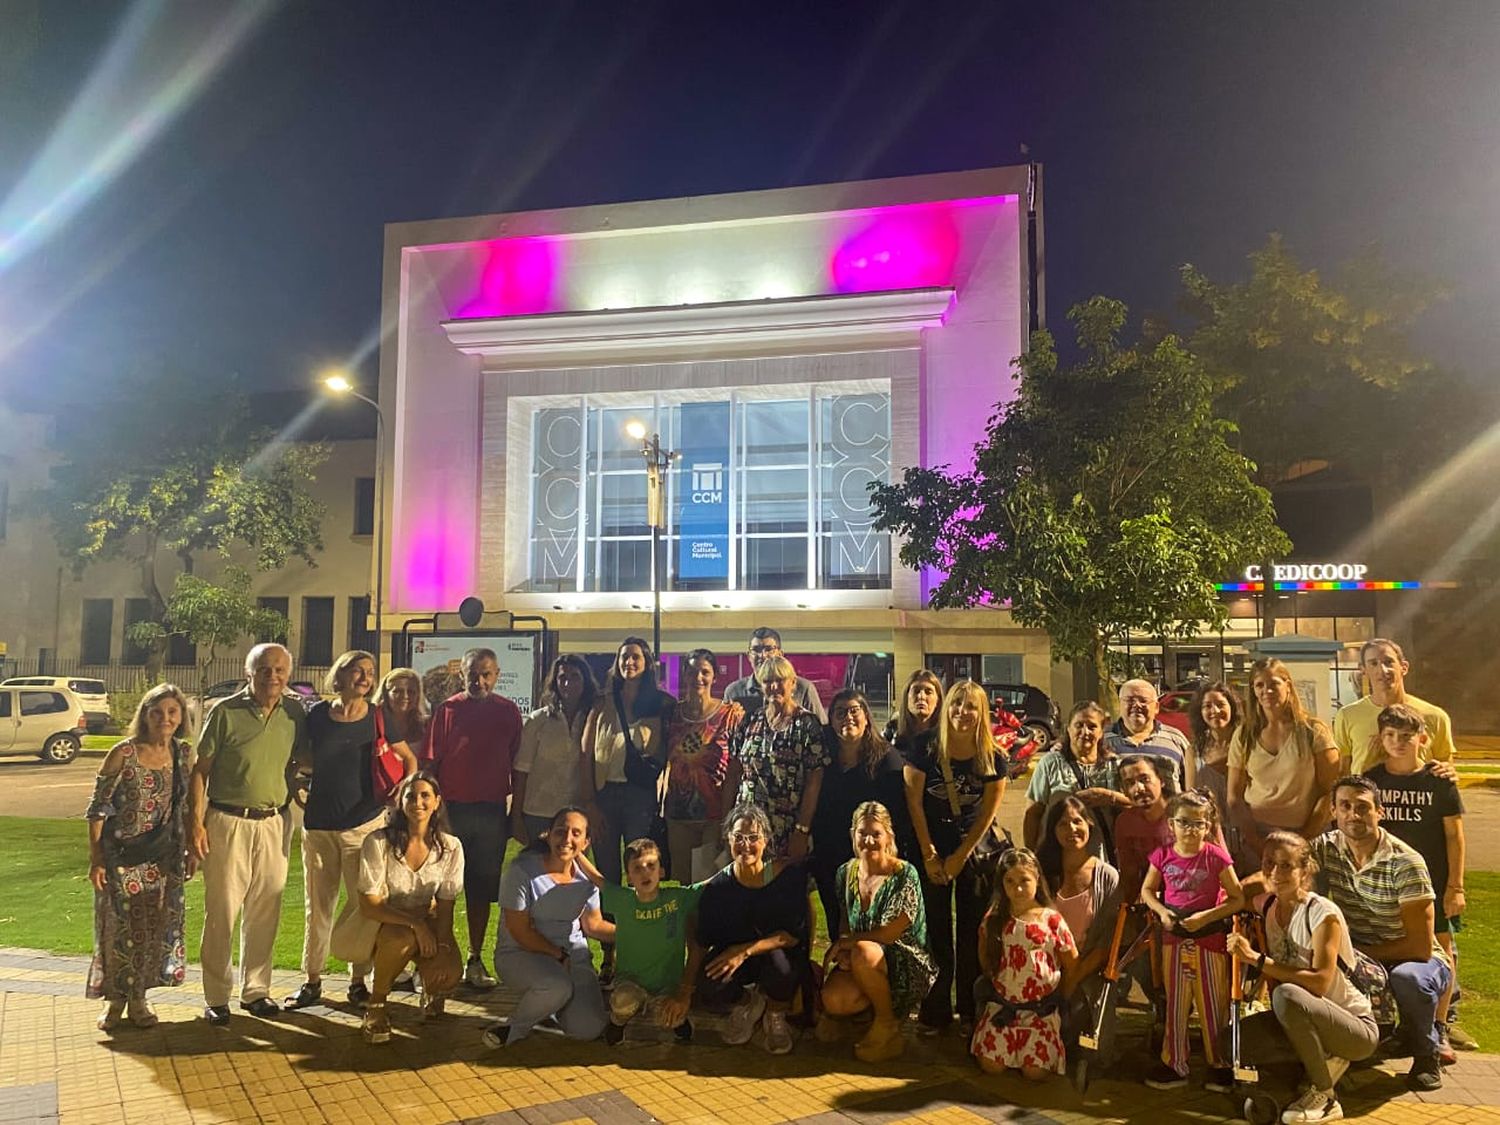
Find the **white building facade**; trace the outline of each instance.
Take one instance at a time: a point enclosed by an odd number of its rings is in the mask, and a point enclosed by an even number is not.
[[[1034,170],[1022,167],[880,181],[394,225],[386,233],[380,399],[386,412],[387,630],[479,595],[489,609],[546,616],[567,651],[609,652],[626,633],[650,635],[651,555],[642,446],[625,431],[635,421],[681,455],[667,475],[662,647],[668,656],[700,645],[739,654],[755,625],[778,627],[789,655],[892,657],[897,681],[925,662],[950,674],[1029,682],[1067,696],[1071,672],[1051,666],[1044,634],[1017,628],[1003,610],[930,612],[926,604],[933,576],[902,568],[888,536],[874,530],[866,487],[913,466],[967,466],[995,405],[1011,393],[1010,361],[1024,349],[1040,257],[1039,221],[1027,215]]]

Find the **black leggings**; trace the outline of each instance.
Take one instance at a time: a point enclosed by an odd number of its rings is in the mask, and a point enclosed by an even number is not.
[[[747,958],[728,979],[714,980],[701,973],[695,992],[700,1002],[711,1008],[732,1005],[741,998],[747,986],[757,985],[768,999],[782,1003],[790,1002],[810,973],[807,949],[796,947],[789,949],[781,949]],[[725,947],[708,949],[704,956],[704,964],[711,962]]]

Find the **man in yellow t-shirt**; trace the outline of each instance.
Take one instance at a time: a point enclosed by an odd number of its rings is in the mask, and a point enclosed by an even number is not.
[[[1444,709],[1407,693],[1403,684],[1409,665],[1400,646],[1392,640],[1376,638],[1365,643],[1360,649],[1360,666],[1370,685],[1370,695],[1341,709],[1334,718],[1334,736],[1340,755],[1343,775],[1361,774],[1385,760],[1379,741],[1377,718],[1383,707],[1399,703],[1409,706],[1423,717],[1429,739],[1422,753],[1424,760],[1448,762],[1454,760],[1455,754],[1450,718]]]

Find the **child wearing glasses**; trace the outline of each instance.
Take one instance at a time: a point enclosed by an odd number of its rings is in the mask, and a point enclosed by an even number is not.
[[[1231,916],[1243,908],[1243,894],[1229,855],[1218,843],[1218,813],[1212,795],[1203,789],[1175,795],[1167,804],[1167,818],[1173,842],[1152,852],[1140,899],[1160,920],[1164,928],[1162,956],[1166,1001],[1161,1062],[1144,1077],[1148,1087],[1164,1090],[1186,1086],[1189,1069],[1189,1017],[1195,1009],[1202,1029],[1205,1054],[1210,1070],[1206,1088],[1227,1093],[1233,1086],[1233,1075],[1219,1041],[1228,1018],[1230,961],[1225,938]]]

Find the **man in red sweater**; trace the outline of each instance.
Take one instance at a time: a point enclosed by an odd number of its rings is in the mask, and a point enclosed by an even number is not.
[[[522,727],[522,714],[513,702],[493,692],[499,674],[497,654],[487,647],[468,650],[461,659],[465,690],[440,703],[433,715],[421,764],[437,775],[452,830],[462,844],[464,856],[464,885],[470,950],[464,981],[474,988],[492,988],[497,981],[486,969],[481,954],[490,916],[490,904],[497,901],[503,858],[509,836],[507,802],[511,790],[513,763]]]

